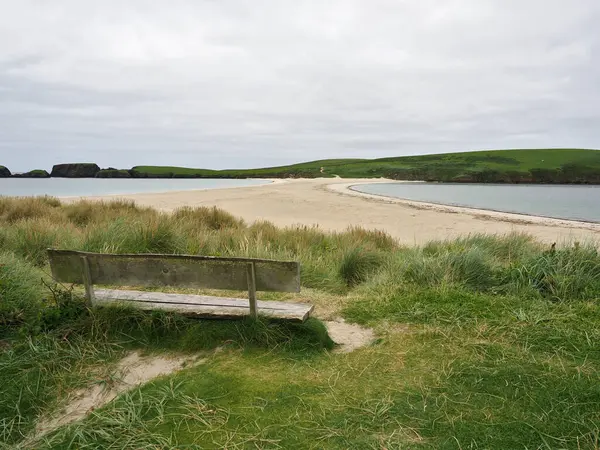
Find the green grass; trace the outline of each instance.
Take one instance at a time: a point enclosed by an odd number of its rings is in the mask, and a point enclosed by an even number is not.
[[[348,287],[353,287],[366,281],[372,273],[377,272],[383,260],[383,256],[375,252],[364,252],[361,248],[357,247],[344,254],[339,269],[339,275]]]
[[[263,168],[231,170],[216,170],[166,166],[134,166],[131,171],[137,172],[139,177],[145,174],[156,176],[169,176],[212,178],[218,178],[223,177],[227,178],[268,177],[288,175],[291,176],[309,176],[321,174],[320,169],[326,167],[336,167],[346,164],[354,164],[358,162],[370,160],[358,159],[332,159],[328,160],[321,160],[282,166]],[[332,176],[324,171],[323,176]]]
[[[139,176],[172,177],[233,178],[260,177],[322,177],[365,178],[384,177],[412,180],[497,182],[511,182],[600,183],[598,176],[600,169],[600,151],[579,149],[524,149],[522,150],[500,150],[442,154],[373,159],[343,159],[323,160],[277,167],[241,170],[214,170],[156,166],[137,166],[132,169]]]
[[[269,223],[248,224],[216,208],[186,208],[169,215],[126,202],[61,204],[50,197],[32,200],[2,198],[0,202],[0,243],[3,249],[0,288],[2,298],[0,346],[0,448],[68,448],[303,448],[546,449],[563,448],[600,449],[600,260],[597,242],[581,242],[550,248],[525,235],[476,235],[414,247],[401,247],[385,234],[353,227],[344,233],[325,233],[310,227],[280,229]],[[44,245],[98,251],[183,253],[292,259],[301,261],[303,290],[300,294],[263,293],[264,300],[306,300],[316,304],[319,317],[339,317],[375,329],[375,343],[347,354],[334,354],[323,324],[315,318],[302,325],[274,322],[191,320],[172,314],[113,308],[87,309],[80,298],[82,288],[50,284]],[[96,383],[109,383],[117,360],[134,348],[153,353],[201,354],[207,361],[130,391],[79,422],[64,426],[34,442],[27,441],[39,418],[59,408],[73,390]],[[38,314],[14,314],[25,307]]]
[[[309,177],[375,178],[380,177],[403,180],[419,180],[449,182],[543,183],[577,183],[600,184],[600,151],[584,149],[515,149],[511,150],[495,150],[384,158],[374,159],[327,159],[274,167],[246,169],[236,169],[218,170],[169,166],[135,166],[129,170],[106,169],[99,172],[98,177],[171,178],[288,178]]]
[[[120,169],[122,170],[114,169],[102,169],[96,174],[96,178],[128,178],[132,177],[128,170]]]
[[[411,163],[424,161],[431,162],[468,162],[478,166],[490,168],[502,166],[512,166],[526,171],[534,168],[555,169],[565,164],[575,162],[588,162],[595,165],[600,164],[600,152],[596,150],[574,149],[515,149],[513,150],[497,150],[430,155],[380,159],[380,161],[393,162],[402,162]]]
[[[34,321],[39,312],[42,307],[43,290],[40,281],[42,273],[36,268],[31,266],[21,259],[16,257],[10,253],[0,253],[0,327],[3,328],[13,323],[26,323]],[[0,331],[0,338],[3,332]]]

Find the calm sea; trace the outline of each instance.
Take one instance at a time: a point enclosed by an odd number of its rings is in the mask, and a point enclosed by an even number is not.
[[[252,179],[120,179],[114,178],[110,179],[80,178],[82,179],[59,178],[35,179],[31,178],[0,178],[0,196],[37,196],[41,195],[58,196],[98,196],[116,194],[151,193],[174,191],[254,186],[270,183],[266,180]]]
[[[592,222],[600,222],[600,186],[550,185],[505,185],[483,184],[451,184],[429,183],[382,183],[360,185],[354,186],[352,189],[360,192],[417,201],[476,208],[515,213]]]

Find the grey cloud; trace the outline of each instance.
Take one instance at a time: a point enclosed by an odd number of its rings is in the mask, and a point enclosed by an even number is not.
[[[96,2],[77,0],[52,2],[0,0],[0,162],[18,171],[68,161],[95,161],[102,165],[167,164],[217,168],[271,165],[328,157],[373,157],[493,148],[540,147],[599,147],[600,94],[596,86],[600,70],[599,3],[595,0],[425,0],[417,2],[394,0],[342,0],[332,1],[250,0],[145,2],[140,0]]]

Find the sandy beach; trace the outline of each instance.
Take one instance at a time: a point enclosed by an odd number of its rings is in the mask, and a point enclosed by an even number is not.
[[[268,220],[279,226],[315,225],[324,230],[341,231],[352,225],[385,231],[404,244],[410,245],[476,233],[503,234],[513,232],[528,233],[545,242],[600,240],[600,224],[594,224],[465,208],[436,205],[377,196],[352,191],[350,187],[361,183],[390,182],[389,180],[341,179],[299,179],[295,180],[276,180],[271,184],[251,187],[144,194],[117,195],[91,198],[107,200],[117,198],[131,199],[140,205],[153,207],[165,211],[171,211],[184,206],[216,206],[244,219],[250,223],[259,220]]]

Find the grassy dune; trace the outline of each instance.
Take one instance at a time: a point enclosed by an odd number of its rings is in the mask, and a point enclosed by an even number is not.
[[[28,446],[34,448],[405,448],[599,449],[600,441],[600,257],[596,243],[576,243],[556,249],[545,247],[525,235],[489,236],[479,235],[448,242],[432,242],[422,247],[401,247],[384,233],[355,229],[342,233],[325,233],[313,228],[277,228],[270,223],[246,224],[225,212],[212,208],[181,209],[171,216],[125,202],[61,204],[53,198],[21,199],[0,198],[0,448],[16,448],[30,435],[38,418],[60,407],[72,390],[93,383],[110,383],[112,366],[131,348],[151,352],[205,352],[206,363],[154,381],[125,394],[82,421],[61,428]],[[320,318],[344,317],[348,321],[373,327],[378,338],[372,345],[347,354],[334,354],[323,324],[317,318],[299,326],[261,321],[199,321],[168,314],[109,308],[89,310],[82,304],[80,287],[58,286],[50,281],[44,249],[49,247],[115,252],[154,252],[267,257],[301,260],[303,289],[301,294],[265,294],[261,298],[307,300],[316,304]]]
[[[238,170],[215,170],[154,166],[138,166],[131,169],[136,176],[193,177],[217,178],[274,177],[300,177],[339,176],[344,178],[385,177],[399,179],[446,181],[573,183],[600,183],[600,150],[568,149],[529,149],[527,150],[502,150],[399,157],[369,160],[365,159],[345,159],[323,160],[285,166],[258,169]]]

